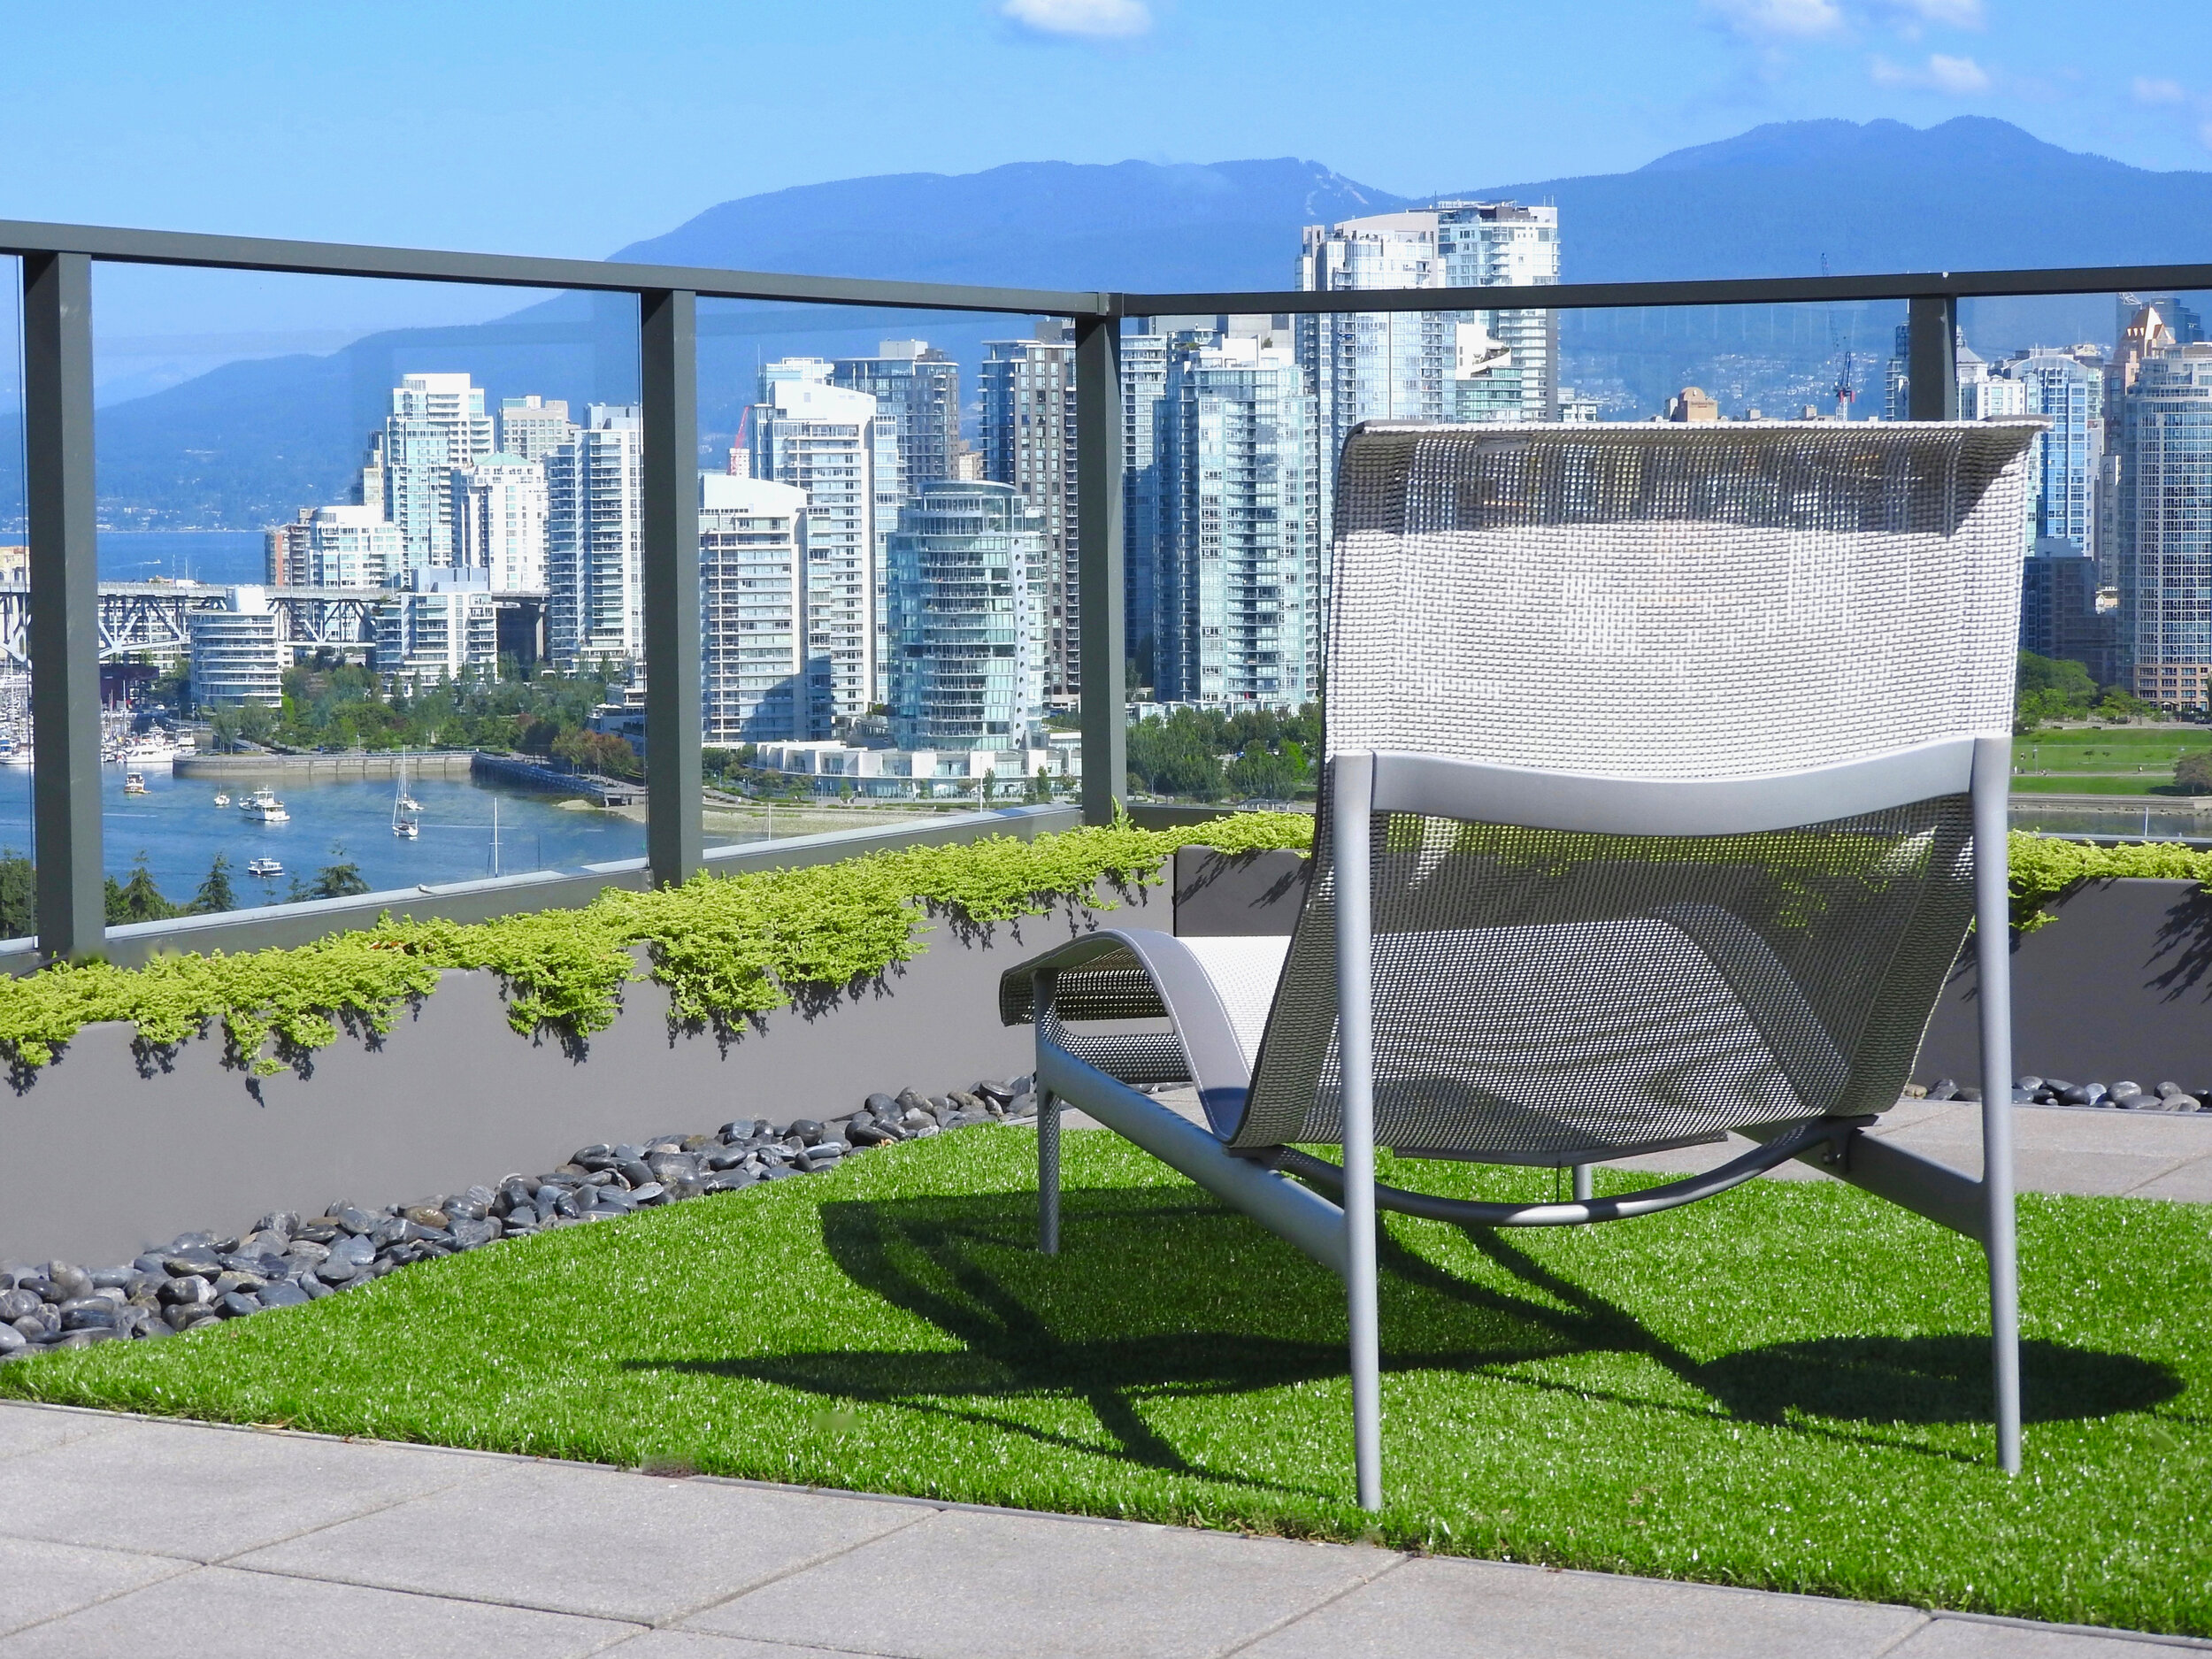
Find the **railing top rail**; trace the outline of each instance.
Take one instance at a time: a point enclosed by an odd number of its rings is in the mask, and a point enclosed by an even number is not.
[[[1094,317],[1525,309],[1558,310],[1985,297],[2212,289],[2212,264],[2167,265],[1323,292],[1278,290],[1152,293],[1046,289],[749,272],[726,269],[419,250],[0,219],[0,254],[73,252],[110,262],[618,293],[687,290],[705,297],[1025,315]]]
[[[78,253],[111,262],[630,294],[684,289],[706,297],[864,305],[873,307],[1071,316],[1111,314],[1111,296],[1102,293],[764,273],[714,268],[456,252],[34,222],[0,220],[0,254]]]
[[[2212,289],[2212,263],[1993,271],[1909,273],[1793,278],[1784,277],[1411,289],[1113,295],[1117,314],[1130,317],[1218,314],[1329,313],[1408,311],[1626,309],[1717,304],[1827,303],[1942,297],[1962,298]]]

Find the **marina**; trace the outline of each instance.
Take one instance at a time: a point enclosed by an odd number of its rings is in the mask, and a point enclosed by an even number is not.
[[[494,873],[495,818],[497,871],[510,873],[568,868],[642,856],[646,827],[634,818],[537,794],[484,787],[464,778],[419,777],[411,766],[404,795],[417,803],[415,836],[396,835],[393,779],[334,778],[277,772],[261,777],[225,777],[219,785],[157,767],[141,771],[143,793],[126,793],[127,771],[112,765],[101,767],[105,873],[126,881],[139,853],[163,894],[180,904],[192,899],[219,852],[230,860],[232,885],[241,904],[267,903],[287,898],[292,879],[311,885],[326,864],[353,863],[373,890],[390,890],[479,879]],[[29,767],[0,769],[0,851],[33,853]],[[248,810],[257,795],[265,795],[284,816],[256,818]]]

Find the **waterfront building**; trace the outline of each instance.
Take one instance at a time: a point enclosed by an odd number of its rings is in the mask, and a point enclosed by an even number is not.
[[[1436,205],[1437,250],[1446,287],[1549,286],[1559,282],[1558,211],[1555,206],[1525,206],[1511,201],[1443,200]],[[1458,315],[1456,325],[1472,324],[1509,352],[1505,364],[1522,395],[1518,412],[1509,419],[1545,421],[1557,419],[1559,397],[1557,313],[1550,310],[1486,310]],[[1488,390],[1498,395],[1506,380],[1502,375]]]
[[[374,664],[389,686],[411,691],[458,679],[465,669],[495,672],[498,652],[496,612],[485,572],[480,569],[416,569],[408,572],[402,584],[391,589],[376,607]]]
[[[1122,358],[1125,564],[1125,629],[1127,651],[1136,666],[1132,687],[1154,685],[1157,672],[1155,649],[1158,599],[1156,425],[1165,394],[1171,342],[1167,318],[1133,319],[1122,330]]]
[[[371,433],[366,458],[356,479],[352,492],[352,504],[370,507],[380,518],[386,517],[387,496],[384,464],[384,431],[380,428]]]
[[[495,450],[493,419],[486,412],[484,390],[472,384],[466,373],[407,374],[391,394],[391,410],[383,429],[382,460],[385,517],[400,528],[404,566],[449,565],[456,562],[449,476],[454,468],[467,467]]]
[[[744,477],[702,473],[700,480],[700,545],[703,665],[702,735],[705,743],[722,747],[804,738],[808,731],[804,614],[805,542],[808,518],[806,495],[795,486]]]
[[[2116,611],[2101,609],[2095,560],[2066,537],[2037,537],[2031,556],[2024,562],[2019,649],[2050,658],[2079,662],[2101,686],[2114,682],[2113,651]]]
[[[265,580],[271,587],[303,584],[308,580],[311,562],[311,525],[314,509],[300,508],[293,523],[271,527],[265,532]]]
[[[864,715],[888,693],[879,672],[890,611],[883,578],[886,548],[899,492],[897,433],[872,395],[830,384],[831,364],[808,357],[772,362],[762,370],[760,400],[746,411],[743,464],[750,477],[801,489],[807,503],[803,592],[809,733],[822,737]]]
[[[2098,547],[2095,532],[2096,482],[2104,449],[2103,361],[2085,347],[2066,349],[2035,348],[2014,357],[2003,367],[2006,381],[2022,388],[2022,414],[2043,417],[2049,423],[2030,450],[2032,534],[2039,540],[2061,540],[2081,554],[2093,556]]]
[[[1050,707],[1073,708],[1081,685],[1079,552],[1075,505],[1076,455],[1075,364],[1071,326],[1057,319],[1038,323],[1033,339],[987,342],[987,357],[981,366],[981,434],[986,478],[1017,488],[1038,515],[1044,538],[1043,558],[1035,572],[1045,634],[1044,689]]]
[[[594,664],[628,664],[643,656],[641,420],[637,406],[593,404],[581,428],[544,460],[547,495],[547,570],[549,652],[556,666],[565,673]]]
[[[1040,777],[1056,793],[1082,776],[1081,753],[1076,733],[1054,733],[1050,741],[1030,748],[1000,750],[986,749],[910,749],[819,740],[762,744],[754,761],[757,768],[808,782],[817,795],[852,794],[874,798],[910,799],[958,799],[1010,803],[1022,800],[1033,790]]]
[[[2123,665],[2138,696],[2169,708],[2204,706],[2212,664],[2212,517],[2200,504],[2212,498],[2212,343],[2154,344],[2138,359],[2118,413],[2120,462],[2114,496]]]
[[[1264,338],[1234,334],[1210,344],[1194,342],[1171,357],[1158,428],[1160,603],[1156,647],[1159,699],[1220,707],[1297,707],[1318,695],[1325,576],[1318,405],[1292,351]]]
[[[879,419],[890,421],[899,456],[899,477],[902,490],[910,496],[923,482],[955,477],[955,460],[964,450],[960,434],[960,367],[943,352],[921,340],[881,341],[876,357],[838,359],[833,366],[831,383],[875,397]]]
[[[1350,429],[1365,419],[1444,419],[1447,371],[1455,354],[1457,314],[1442,311],[1301,314],[1295,321],[1297,352],[1319,403],[1325,442],[1332,457],[1340,451]],[[1445,266],[1438,248],[1438,214],[1431,210],[1371,216],[1303,228],[1297,284],[1303,292],[1325,292],[1431,288],[1445,287]]]
[[[892,733],[899,749],[1011,750],[1043,741],[1044,639],[1035,567],[1046,557],[1042,517],[1017,488],[1007,483],[933,480],[924,483],[905,505],[889,543],[894,649],[890,710]]]
[[[346,588],[375,588],[399,575],[405,563],[401,529],[367,505],[339,504],[313,509],[308,522],[309,545],[305,570],[293,579],[314,586]]]
[[[541,591],[547,587],[548,496],[546,470],[541,461],[503,451],[481,457],[472,467],[455,470],[449,476],[457,569],[484,572],[491,589],[503,592]]]
[[[190,668],[190,695],[194,704],[205,708],[255,703],[275,707],[281,702],[283,662],[278,632],[278,617],[269,605],[265,587],[241,584],[227,590],[221,610],[194,608],[186,613]]]
[[[577,429],[565,400],[548,399],[535,394],[501,399],[498,419],[498,444],[500,452],[527,461],[541,461],[572,438]]]

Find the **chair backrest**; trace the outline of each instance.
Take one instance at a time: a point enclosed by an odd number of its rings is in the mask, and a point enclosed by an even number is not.
[[[2031,423],[1422,426],[1363,426],[1348,438],[1340,470],[1326,690],[1328,753],[1404,751],[1555,772],[1683,780],[1773,776],[2010,728]],[[1878,1110],[1896,1099],[1971,910],[1970,823],[1963,795],[1946,795],[1842,820],[1747,836],[1594,835],[1378,813],[1372,825],[1378,1140],[1401,1148],[1548,1162],[1818,1112]],[[1311,882],[1234,1145],[1336,1139],[1333,838],[1325,787]]]

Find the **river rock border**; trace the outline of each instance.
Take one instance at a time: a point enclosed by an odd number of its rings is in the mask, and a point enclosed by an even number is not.
[[[514,1238],[832,1169],[870,1148],[1035,1116],[1033,1079],[1025,1076],[939,1096],[872,1094],[858,1112],[843,1120],[797,1119],[779,1129],[764,1119],[737,1119],[711,1134],[654,1136],[642,1142],[582,1147],[557,1169],[534,1177],[511,1173],[498,1183],[371,1210],[338,1201],[320,1215],[271,1212],[238,1237],[192,1231],[116,1266],[89,1270],[68,1262],[0,1264],[0,1360],[18,1359],[121,1339],[157,1339],[276,1307],[298,1305],[366,1284],[410,1265]]]

